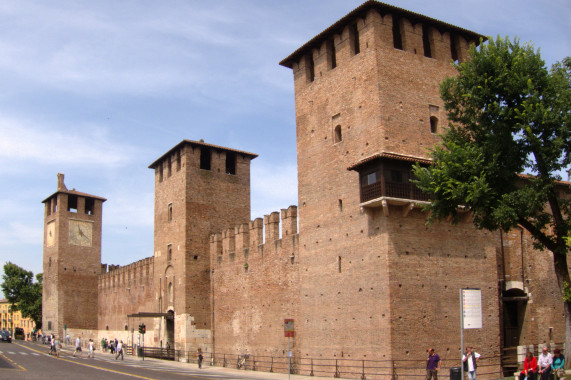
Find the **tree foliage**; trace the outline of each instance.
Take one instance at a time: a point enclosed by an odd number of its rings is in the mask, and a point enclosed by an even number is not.
[[[42,312],[42,274],[37,274],[35,283],[33,273],[22,268],[8,261],[4,266],[3,282],[0,286],[6,298],[10,303],[13,311],[19,310],[24,318],[31,318],[34,322],[37,328],[41,328]]]
[[[432,150],[433,165],[425,169],[415,164],[416,185],[429,195],[431,203],[427,208],[430,212],[429,222],[452,216],[453,223],[458,221],[460,207],[472,213],[475,227],[492,231],[500,229],[507,230],[520,226],[530,232],[537,249],[553,251],[553,262],[565,312],[566,354],[568,361],[571,355],[571,284],[567,262],[569,248],[570,222],[569,183],[562,183],[562,174],[569,171],[571,159],[570,125],[571,113],[571,58],[566,58],[548,70],[537,51],[530,45],[497,37],[470,49],[470,60],[456,65],[458,76],[446,79],[441,85],[441,94],[450,123],[442,138],[442,144]]]
[[[433,150],[434,165],[428,168],[415,167],[416,184],[431,197],[431,221],[442,219],[452,215],[458,221],[458,205],[463,206],[473,213],[475,226],[488,230],[509,229],[521,225],[532,234],[538,248],[566,255],[568,248],[566,241],[570,230],[568,197],[557,189],[557,181],[561,180],[561,173],[569,170],[571,145],[569,128],[571,95],[571,59],[567,58],[548,71],[540,55],[531,45],[499,38],[470,49],[471,60],[456,65],[459,75],[445,80],[441,85],[441,95],[451,124],[443,136],[442,145]],[[526,178],[518,173],[529,173]]]

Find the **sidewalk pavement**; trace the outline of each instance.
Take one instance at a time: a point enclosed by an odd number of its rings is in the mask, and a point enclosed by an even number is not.
[[[235,368],[211,366],[203,362],[202,369],[198,369],[198,364],[152,358],[145,358],[144,362],[155,362],[175,368],[192,368],[210,375],[221,374],[230,377],[255,379],[266,380],[332,380],[334,377],[324,377],[290,374],[288,378],[288,373],[276,373],[248,370],[243,370]],[[142,357],[128,355],[124,355],[125,361],[143,361]],[[72,353],[76,350],[73,345],[63,345],[62,352]],[[115,357],[109,352],[101,352],[100,350],[95,352],[96,356],[104,356]],[[88,352],[84,349],[81,354],[86,357]]]

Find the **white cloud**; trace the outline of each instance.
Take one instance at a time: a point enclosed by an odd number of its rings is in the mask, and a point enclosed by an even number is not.
[[[92,124],[77,125],[71,133],[48,125],[39,125],[32,121],[4,118],[0,118],[0,162],[5,171],[17,162],[32,161],[39,165],[52,164],[63,164],[109,166],[114,166],[125,164],[135,152],[135,148],[114,142],[114,137],[103,128]]]
[[[35,244],[39,241],[43,241],[43,225],[41,221],[33,224],[25,223],[18,221],[3,223],[3,227],[0,231],[0,247],[4,247],[3,251],[8,252],[7,248],[22,244],[26,245],[31,244]]]
[[[141,192],[134,188],[130,189],[123,188],[106,195],[108,200],[104,205],[104,225],[119,232],[122,229],[126,229],[136,227],[148,227],[153,228],[154,222],[154,192]]]

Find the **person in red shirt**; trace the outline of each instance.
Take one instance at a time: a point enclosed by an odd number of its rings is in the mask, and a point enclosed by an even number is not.
[[[531,351],[526,352],[526,357],[524,363],[524,368],[519,377],[522,380],[527,377],[527,380],[536,380],[537,372],[538,369],[537,360],[533,355]]]

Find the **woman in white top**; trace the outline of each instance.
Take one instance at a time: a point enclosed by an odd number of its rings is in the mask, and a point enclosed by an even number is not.
[[[88,357],[94,358],[94,344],[92,339],[89,340],[88,349]]]

